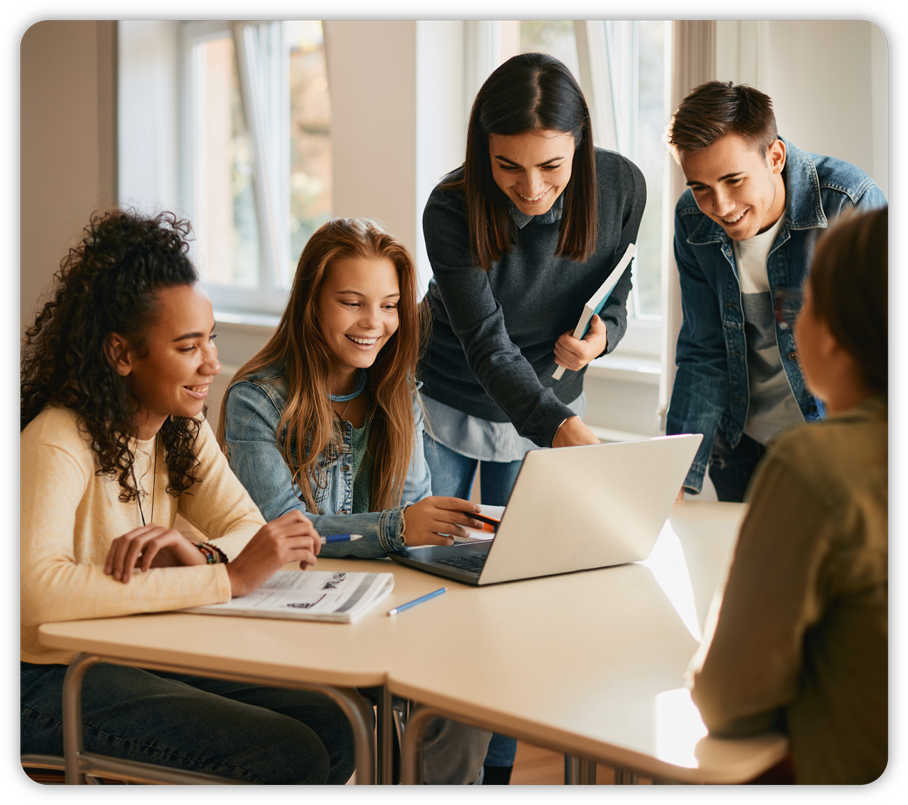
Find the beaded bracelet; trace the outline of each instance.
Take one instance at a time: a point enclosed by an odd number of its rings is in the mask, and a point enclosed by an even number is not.
[[[208,564],[227,563],[228,559],[218,547],[204,542],[194,543],[195,547],[205,556]]]
[[[208,564],[213,564],[218,563],[218,557],[214,550],[205,543],[203,542],[199,542],[194,545],[206,558]]]

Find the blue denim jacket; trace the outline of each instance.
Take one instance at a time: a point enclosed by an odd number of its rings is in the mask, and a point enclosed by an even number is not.
[[[721,427],[733,448],[738,444],[748,416],[749,388],[743,308],[732,242],[721,227],[701,212],[688,189],[676,204],[674,250],[680,277],[683,319],[676,350],[677,369],[667,419],[667,434],[701,433],[705,436],[683,486],[692,492],[700,492],[716,430]],[[800,289],[808,272],[817,239],[838,215],[854,207],[867,209],[885,206],[887,200],[875,182],[858,168],[842,160],[808,153],[785,140],[787,156],[783,176],[786,189],[785,219],[766,260],[771,294],[780,288]],[[793,332],[776,327],[776,337],[784,369],[805,421],[820,418],[816,400],[808,393],[798,364]]]
[[[264,370],[232,386],[228,391],[225,409],[225,430],[229,464],[268,522],[291,510],[300,510],[310,519],[320,535],[351,533],[362,534],[363,539],[353,542],[322,545],[320,556],[331,558],[343,557],[376,558],[406,547],[401,536],[404,506],[432,495],[430,473],[425,460],[423,443],[424,421],[418,399],[414,398],[416,436],[411,463],[404,486],[402,507],[379,512],[351,514],[353,489],[352,460],[353,427],[344,421],[341,451],[335,460],[323,460],[321,465],[328,481],[323,488],[312,482],[312,490],[320,513],[309,513],[299,495],[299,487],[292,482],[292,474],[277,445],[277,428],[286,401],[287,389],[282,375],[276,371]]]

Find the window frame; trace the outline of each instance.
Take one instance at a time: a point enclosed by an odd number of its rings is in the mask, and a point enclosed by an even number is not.
[[[573,21],[580,73],[577,77],[588,103],[593,122],[594,144],[600,147],[620,152],[614,111],[615,101],[610,80],[609,51],[606,42],[606,21],[600,20]],[[633,298],[629,299],[628,326],[621,344],[621,364],[638,363],[644,368],[635,370],[653,375],[663,353],[666,276],[668,271],[673,230],[670,211],[671,202],[668,193],[664,193],[661,214],[662,241],[659,270],[661,294],[660,315],[638,313]],[[472,46],[470,50],[472,57],[467,63],[467,84],[478,90],[484,80],[501,62],[501,31],[500,20],[477,21],[471,30]],[[665,110],[668,115],[671,68],[671,21],[663,21],[667,24],[666,45]],[[594,360],[591,369],[604,368],[614,363],[613,355]],[[663,183],[667,187],[670,168],[670,157],[667,151],[664,156]]]
[[[205,144],[200,131],[198,96],[201,91],[196,46],[211,40],[229,37],[233,41],[245,129],[251,152],[252,185],[258,238],[258,273],[256,285],[243,287],[203,280],[216,309],[235,316],[280,316],[286,304],[292,281],[292,269],[288,238],[280,236],[289,231],[289,210],[291,161],[289,138],[281,136],[289,127],[290,112],[288,58],[283,43],[283,28],[281,20],[249,21],[183,21],[180,36],[182,80],[180,84],[181,177],[180,188],[181,204],[194,222],[198,241],[205,239],[207,224],[204,202],[198,194],[204,162],[199,155]],[[199,250],[194,242],[191,247],[193,260],[199,260]]]

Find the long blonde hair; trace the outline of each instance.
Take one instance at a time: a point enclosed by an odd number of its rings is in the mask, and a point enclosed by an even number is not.
[[[323,225],[311,236],[300,257],[288,303],[275,331],[264,347],[238,370],[230,386],[263,369],[278,368],[287,384],[287,398],[276,433],[277,445],[310,512],[318,513],[311,482],[323,488],[327,481],[318,457],[334,460],[338,456],[341,433],[329,396],[328,379],[334,356],[322,334],[318,319],[318,301],[328,268],[335,260],[350,257],[389,260],[397,270],[400,289],[398,330],[390,338],[369,370],[366,396],[370,430],[367,450],[372,458],[370,509],[377,512],[400,504],[415,442],[414,400],[416,392],[415,377],[420,347],[428,324],[418,303],[417,277],[414,263],[405,246],[373,221],[362,218],[337,218]],[[218,429],[218,440],[226,454],[226,397],[222,401]]]

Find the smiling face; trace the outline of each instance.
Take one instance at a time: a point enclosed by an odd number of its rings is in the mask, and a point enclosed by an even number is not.
[[[573,135],[569,133],[545,130],[527,132],[516,135],[489,134],[489,153],[491,161],[493,178],[496,184],[521,212],[530,215],[539,215],[548,211],[564,190],[570,180],[575,147]]]
[[[199,285],[186,285],[163,289],[156,294],[156,320],[144,333],[143,343],[137,348],[115,334],[110,337],[115,367],[142,406],[136,420],[137,437],[143,440],[152,439],[169,416],[196,417],[202,412],[212,381],[221,369],[214,343],[214,319],[211,301]]]
[[[785,189],[782,174],[786,158],[784,142],[777,139],[770,144],[765,157],[753,146],[736,134],[728,134],[701,151],[679,151],[679,162],[700,210],[723,228],[730,238],[736,241],[746,240],[768,229],[779,220],[785,210]]]
[[[334,260],[327,270],[318,298],[319,327],[334,358],[329,385],[332,394],[349,393],[355,384],[355,370],[372,366],[378,354],[399,327],[399,312],[400,290],[397,269],[388,258],[345,257]]]

